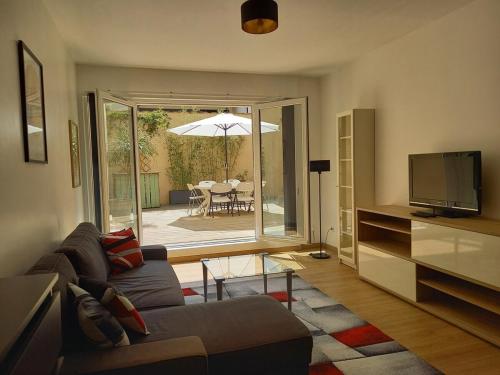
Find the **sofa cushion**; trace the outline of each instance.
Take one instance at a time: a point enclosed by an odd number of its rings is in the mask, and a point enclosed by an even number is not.
[[[113,315],[98,301],[83,289],[72,283],[69,283],[68,286],[75,298],[75,303],[78,320],[82,331],[90,342],[96,347],[101,349],[131,345],[130,344],[128,337],[123,328]]]
[[[166,247],[163,245],[157,244],[155,245],[142,245],[141,248],[144,259],[145,260],[168,260],[168,253]]]
[[[177,277],[172,267],[168,262],[159,260],[151,260],[145,262],[143,266],[128,271],[120,274],[110,276],[109,281],[128,297],[137,309],[142,310],[161,307],[184,305],[184,297]]]
[[[306,326],[281,304],[269,296],[250,296],[224,301],[144,311],[143,316],[151,332],[149,336],[130,336],[132,344],[192,335],[201,337],[209,356],[210,373],[221,374],[250,374],[279,372],[281,369],[308,364],[311,358],[312,338]]]
[[[110,268],[108,261],[99,241],[101,235],[93,223],[80,223],[77,227],[63,242],[56,252],[65,254],[70,260],[78,275],[85,276],[105,281],[110,273]]]
[[[112,313],[112,314],[124,327],[136,332],[144,334],[150,334],[141,315],[127,297],[122,294],[119,290],[109,283],[95,279],[84,277],[79,278],[79,286],[88,292]]]
[[[131,228],[118,232],[105,234],[101,236],[100,241],[102,247],[106,254],[110,264],[112,274],[118,274],[143,265],[144,260],[140,245]]]

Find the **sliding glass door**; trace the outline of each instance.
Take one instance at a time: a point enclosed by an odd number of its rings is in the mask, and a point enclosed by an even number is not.
[[[309,241],[309,190],[307,102],[306,98],[300,98],[281,101],[257,104],[253,108],[254,160],[255,167],[255,181],[262,181],[256,184],[256,196],[257,236],[294,239]]]
[[[135,104],[103,92],[98,92],[97,102],[99,150],[99,161],[102,225],[105,232],[131,227],[139,238],[142,238],[141,217],[141,207],[139,199],[138,182],[138,151],[136,121],[136,108]]]

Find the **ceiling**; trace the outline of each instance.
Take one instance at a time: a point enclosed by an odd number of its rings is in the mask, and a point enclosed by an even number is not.
[[[279,27],[277,31],[264,35],[248,35],[240,29],[240,7],[242,0],[43,0],[77,63],[81,63],[190,70],[256,73],[303,74],[320,74],[331,68],[346,62],[420,27],[470,2],[469,0],[279,0]]]

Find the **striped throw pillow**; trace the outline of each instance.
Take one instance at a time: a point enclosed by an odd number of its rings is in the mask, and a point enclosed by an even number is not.
[[[118,290],[111,284],[100,280],[84,277],[79,277],[79,286],[87,291],[105,307],[109,310],[114,317],[126,328],[148,336],[149,332],[142,317],[135,307],[126,296]]]
[[[133,232],[132,228],[128,228],[117,232],[113,232],[105,234],[101,237],[101,244],[110,262],[111,270],[113,274],[118,274],[142,265],[144,264],[143,256],[140,245]]]
[[[80,328],[88,340],[95,346],[100,349],[130,345],[129,339],[125,331],[121,325],[113,315],[98,301],[83,289],[72,283],[68,283],[68,287],[74,295],[75,307]]]

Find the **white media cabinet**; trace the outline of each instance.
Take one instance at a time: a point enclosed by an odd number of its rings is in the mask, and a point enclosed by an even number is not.
[[[357,260],[359,277],[437,316],[470,332],[495,345],[500,347],[500,221],[480,217],[462,218],[421,218],[410,215],[416,208],[397,206],[378,206],[357,209]]]

